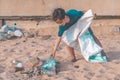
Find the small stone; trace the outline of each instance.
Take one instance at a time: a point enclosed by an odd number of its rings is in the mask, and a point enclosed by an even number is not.
[[[73,67],[75,68],[79,68],[79,66],[77,65],[75,66]]]

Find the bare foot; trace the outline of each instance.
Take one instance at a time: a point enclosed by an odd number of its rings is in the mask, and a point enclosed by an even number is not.
[[[71,62],[76,62],[77,60],[76,59],[72,59]]]

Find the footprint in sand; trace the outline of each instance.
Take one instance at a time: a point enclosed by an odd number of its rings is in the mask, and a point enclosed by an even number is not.
[[[11,49],[10,52],[15,52],[15,49]]]
[[[22,77],[20,78],[18,75],[15,74],[15,73],[9,71],[6,72],[6,76],[7,76],[7,78],[9,78],[10,80],[23,80],[23,79],[21,79]],[[26,80],[24,79],[24,80]]]
[[[68,77],[65,77],[64,80],[74,80]]]
[[[103,77],[105,72],[103,71],[105,70],[101,69],[99,71],[99,75],[96,75],[97,78],[99,78]]]
[[[46,40],[50,38],[52,36],[50,35],[45,35],[41,36],[42,41],[43,40]]]
[[[91,79],[95,74],[96,73],[89,72],[83,76],[89,80],[91,80]]]
[[[19,50],[20,53],[24,52],[22,51],[24,50]]]
[[[85,67],[82,69],[85,71],[89,71],[89,69]]]
[[[5,71],[5,67],[4,67],[0,65],[0,73],[3,73]]]
[[[100,78],[104,76],[103,74],[100,74],[95,77]]]
[[[107,70],[112,69],[113,71],[113,68],[105,64],[102,64],[103,67]]]
[[[120,74],[119,74],[115,76],[114,80],[120,80]]]
[[[106,72],[102,69],[98,71],[101,73],[105,73]]]
[[[118,61],[114,61],[115,64],[120,64],[120,61],[116,60]]]
[[[3,52],[7,52],[8,50],[9,49],[4,49]]]
[[[113,50],[117,48],[115,47],[108,47],[109,50]]]
[[[7,57],[3,56],[0,58],[0,62],[4,62],[6,59],[7,61]]]
[[[120,44],[120,41],[117,41],[118,44]]]
[[[20,44],[20,42],[16,42],[16,43],[12,45],[15,46],[16,46]]]
[[[0,79],[0,80],[4,80],[1,76]]]

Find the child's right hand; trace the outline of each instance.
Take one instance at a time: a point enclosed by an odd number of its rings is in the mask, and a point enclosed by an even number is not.
[[[51,53],[50,56],[54,58],[55,57],[55,53]]]
[[[95,12],[94,14],[94,19],[96,19],[97,18],[97,14]]]

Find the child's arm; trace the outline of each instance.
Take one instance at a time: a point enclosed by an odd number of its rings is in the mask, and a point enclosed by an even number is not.
[[[95,20],[97,16],[97,14],[93,12],[94,18]],[[83,13],[88,12],[86,10],[82,10]]]
[[[82,10],[83,13],[88,12],[86,10]]]
[[[61,41],[61,37],[57,37],[56,41],[55,42],[55,43],[52,54],[51,55],[54,59],[55,55],[57,48],[59,45]]]

